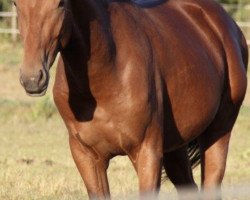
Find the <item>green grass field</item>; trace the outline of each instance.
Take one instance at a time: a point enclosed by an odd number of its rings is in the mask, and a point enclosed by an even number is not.
[[[45,199],[53,200],[64,199],[66,200],[87,199],[85,188],[71,157],[69,149],[67,132],[62,120],[56,110],[52,100],[51,89],[53,82],[54,69],[52,69],[52,77],[49,90],[46,96],[41,98],[35,98],[27,97],[18,81],[19,70],[18,66],[21,62],[22,52],[22,47],[18,44],[14,46],[2,40],[0,43],[0,200],[40,200]],[[232,136],[227,169],[223,185],[224,187],[250,184],[250,90],[241,110],[240,114],[233,132]],[[112,160],[109,170],[110,185],[112,196],[118,199],[125,199],[127,194],[136,194],[137,188],[137,179],[134,171],[130,163],[126,157],[119,157]],[[162,185],[162,193],[169,192],[175,192],[172,184],[167,181]],[[194,171],[197,182],[199,182],[199,167]]]

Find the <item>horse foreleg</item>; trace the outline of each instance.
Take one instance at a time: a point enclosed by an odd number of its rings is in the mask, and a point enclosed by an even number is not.
[[[139,186],[140,194],[142,198],[146,197],[148,198],[152,196],[156,196],[158,194],[160,186],[161,174],[161,168],[162,164],[161,157],[156,154],[152,150],[146,149],[142,149],[138,158],[137,165],[136,163],[136,168],[139,180]]]
[[[80,143],[76,137],[70,136],[70,146],[73,158],[80,173],[87,189],[88,193],[90,199],[101,200],[105,200],[110,199],[110,194],[109,187],[106,170],[107,170],[108,166],[108,161],[104,160],[97,159],[96,157],[91,150]]]
[[[193,177],[191,166],[189,161],[186,146],[171,152],[165,153],[163,159],[163,164],[167,174],[172,183],[173,183],[178,191],[179,192],[183,187],[187,187],[198,191],[197,185],[195,183]]]
[[[139,185],[140,197],[143,199],[150,199],[158,195],[158,194],[160,187],[161,180],[162,158],[162,143],[160,138],[157,142],[148,138],[148,140],[144,141],[141,146],[139,150],[138,150],[133,158],[130,157],[133,163],[137,173],[139,181]]]

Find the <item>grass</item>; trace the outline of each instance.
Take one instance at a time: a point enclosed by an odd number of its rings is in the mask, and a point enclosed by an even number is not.
[[[19,71],[18,66],[21,61],[22,54],[20,43],[14,47],[7,42],[1,40],[0,51],[0,83],[1,87],[0,92],[0,199],[9,200],[52,200],[63,199],[68,200],[87,199],[85,188],[71,157],[68,142],[68,135],[64,124],[55,108],[51,95],[51,84],[47,95],[42,98],[31,98],[26,96],[18,81],[18,75]],[[232,136],[227,169],[225,178],[223,183],[224,187],[232,186],[250,183],[250,125],[249,121],[250,117],[250,102],[248,97],[242,108],[234,130]],[[136,194],[137,188],[137,178],[132,166],[126,157],[118,157],[113,159],[110,165],[109,172],[110,186],[112,195],[118,199],[125,199],[127,194]],[[162,193],[169,192],[174,193],[173,185],[168,182],[163,184]],[[194,172],[197,182],[199,182],[199,167]],[[54,70],[52,70],[52,83],[53,79]]]

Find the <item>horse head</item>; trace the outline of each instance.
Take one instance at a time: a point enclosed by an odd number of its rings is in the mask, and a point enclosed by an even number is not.
[[[14,3],[16,5],[19,24],[20,35],[24,46],[24,53],[23,62],[20,69],[20,82],[25,89],[27,94],[31,96],[43,96],[46,92],[49,80],[49,70],[52,65],[61,46],[66,44],[70,30],[69,26],[65,24],[71,16],[69,10],[69,4],[67,0],[46,0],[42,1],[38,0],[15,0]]]

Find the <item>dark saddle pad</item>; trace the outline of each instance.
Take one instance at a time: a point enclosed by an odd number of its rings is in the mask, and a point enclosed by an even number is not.
[[[167,1],[165,0],[131,0],[133,3],[141,7],[153,7],[161,4]]]

